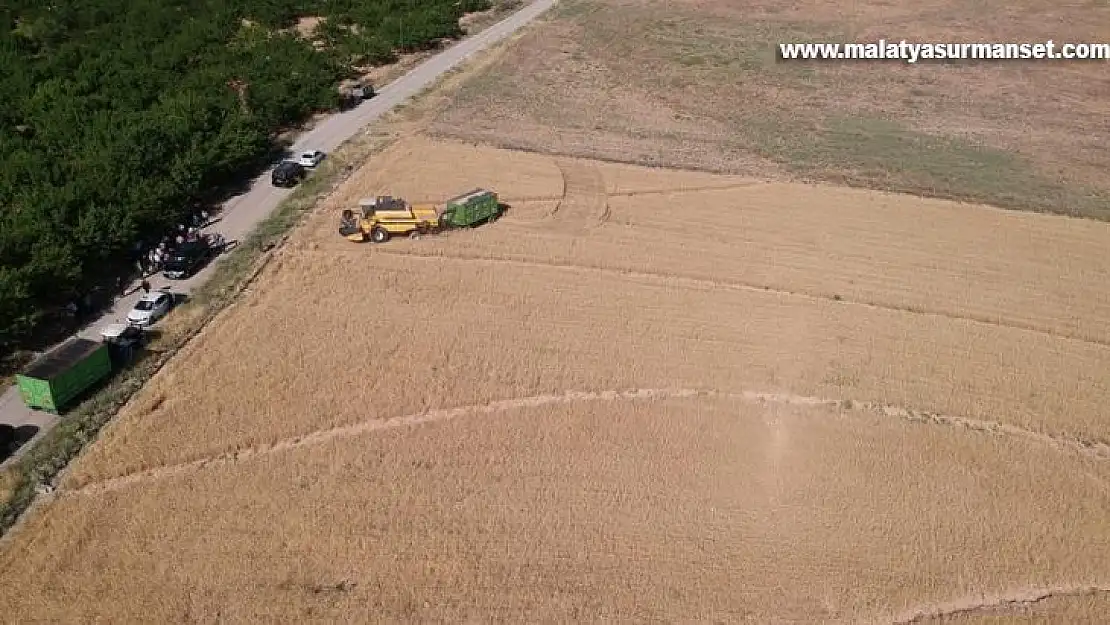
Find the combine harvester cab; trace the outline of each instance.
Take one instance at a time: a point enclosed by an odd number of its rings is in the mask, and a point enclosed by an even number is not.
[[[363,231],[359,220],[351,209],[345,209],[342,214],[339,230],[339,234],[351,241],[360,242],[367,240],[367,233]]]

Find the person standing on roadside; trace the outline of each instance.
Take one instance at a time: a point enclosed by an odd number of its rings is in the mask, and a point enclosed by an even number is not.
[[[151,285],[146,279],[142,280],[142,281],[140,286],[144,293],[144,294],[148,294],[151,289]]]

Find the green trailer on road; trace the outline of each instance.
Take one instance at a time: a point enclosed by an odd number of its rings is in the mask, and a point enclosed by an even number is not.
[[[38,358],[16,376],[18,389],[24,402],[30,408],[59,414],[69,402],[109,375],[113,369],[108,347],[103,343],[74,337]]]
[[[440,220],[441,225],[449,227],[471,227],[495,219],[500,215],[502,210],[495,192],[483,189],[475,189],[469,192],[448,200]]]

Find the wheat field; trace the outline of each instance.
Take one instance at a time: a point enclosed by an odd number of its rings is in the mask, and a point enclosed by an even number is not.
[[[1109,270],[1110,225],[892,195],[556,158],[414,137],[375,157],[316,210],[247,293],[153,379],[68,472],[55,501],[34,511],[0,551],[3,611],[23,621],[103,620],[114,622],[492,620],[751,620],[757,622],[978,622],[1022,616],[1094,623],[1107,609],[1110,494],[1108,301],[1093,279]],[[471,230],[377,245],[349,243],[336,235],[338,213],[362,196],[389,193],[417,201],[440,200],[480,185],[496,189],[510,207],[502,220]]]
[[[4,570],[38,572],[12,611],[24,622],[106,619],[113,622],[469,620],[552,621],[565,619],[827,621],[912,617],[936,604],[1097,582],[1107,560],[1105,471],[1088,460],[1019,439],[913,423],[865,411],[755,398],[675,393],[555,397],[503,405],[494,410],[436,414],[281,451],[104,490],[73,494],[56,503],[47,518],[24,533],[35,549],[8,552]],[[1095,616],[1099,606],[1075,602],[1073,617]]]

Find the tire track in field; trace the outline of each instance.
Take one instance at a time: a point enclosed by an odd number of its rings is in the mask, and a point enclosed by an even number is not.
[[[568,391],[564,393],[499,400],[483,404],[431,410],[385,419],[376,419],[314,432],[268,445],[255,447],[174,465],[168,465],[91,483],[61,492],[68,495],[91,495],[118,490],[137,483],[171,477],[214,466],[229,464],[252,458],[319,444],[332,440],[355,437],[373,432],[452,420],[463,416],[496,414],[513,410],[551,405],[587,402],[644,401],[672,399],[723,398],[751,403],[819,407],[845,412],[869,413],[919,423],[963,428],[974,432],[992,435],[1006,435],[1025,439],[1065,452],[1102,460],[1110,459],[1110,445],[1100,442],[1090,443],[1041,433],[997,422],[965,418],[864,401],[821,398],[790,394],[751,391],[727,392],[713,390],[684,388],[680,389],[647,389],[592,391]]]
[[[518,409],[557,404],[589,401],[644,400],[709,396],[706,392],[693,389],[639,389],[628,391],[579,392],[572,391],[558,395],[544,395],[495,401],[485,404],[433,410],[385,419],[377,419],[315,432],[269,445],[256,447],[175,465],[168,465],[88,484],[66,492],[88,494],[116,490],[138,482],[169,477],[214,465],[227,464],[257,456],[276,453],[301,447],[316,445],[332,440],[353,437],[377,431],[445,421],[473,414],[491,414]]]
[[[990,610],[1027,607],[1056,597],[1075,597],[1092,596],[1110,592],[1110,585],[1091,586],[1063,586],[1024,590],[991,597],[968,597],[936,606],[916,609],[893,619],[894,625],[907,625],[952,616],[967,615]]]
[[[385,254],[429,260],[443,260],[495,264],[506,264],[524,267],[551,268],[573,271],[586,271],[623,277],[654,280],[678,286],[724,289],[753,292],[770,293],[816,301],[826,301],[872,309],[943,318],[996,327],[1013,329],[1030,332],[1057,339],[1073,341],[1110,349],[1110,340],[1060,332],[1017,321],[1007,321],[969,314],[922,309],[917,307],[903,306],[783,288],[740,281],[725,281],[638,270],[632,270],[577,263],[547,261],[514,257],[492,257],[488,256],[404,251],[379,248],[375,252]]]
[[[646,189],[606,192],[607,197],[636,197],[648,195],[658,195],[705,192],[705,191],[732,190],[768,184],[762,181],[743,182],[717,185],[686,186],[652,189]],[[510,204],[517,203],[561,201],[565,196],[565,179],[564,183],[564,193],[556,195],[515,196],[499,196],[500,201]],[[436,198],[411,200],[413,204],[432,204],[441,203],[445,200],[441,197]]]
[[[603,224],[609,217],[608,197],[604,178],[598,167],[575,161],[557,159],[555,163],[562,175],[564,186],[563,196],[551,216],[553,222],[559,230],[575,234],[583,234],[589,229]]]

